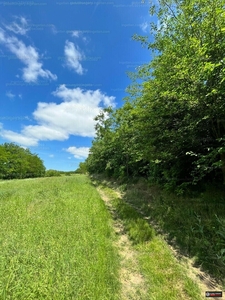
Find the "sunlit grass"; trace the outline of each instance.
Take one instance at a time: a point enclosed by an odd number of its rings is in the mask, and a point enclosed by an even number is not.
[[[151,242],[144,244],[138,246],[139,256],[139,260],[141,268],[145,276],[149,288],[148,292],[151,299],[163,300],[165,299],[176,300],[181,299],[185,300],[187,299],[198,300],[203,299],[200,290],[194,281],[186,275],[185,269],[179,265],[172,254],[165,241],[164,241],[159,237],[155,237]]]
[[[119,262],[117,253],[112,244],[114,237],[111,226],[109,214],[95,189],[90,183],[86,176],[70,176],[72,177],[49,178],[30,180],[19,180],[3,183],[0,188],[0,299],[14,299],[18,300],[31,299],[57,300],[70,299],[82,300],[89,299],[118,299],[119,288],[118,275]]]

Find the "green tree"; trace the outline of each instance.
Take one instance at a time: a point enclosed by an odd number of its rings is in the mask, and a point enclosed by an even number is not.
[[[50,169],[45,172],[45,177],[50,177],[61,176],[61,172],[56,170]]]
[[[6,143],[0,146],[0,164],[1,178],[6,179],[22,178],[33,177],[40,177],[44,176],[45,168],[43,162],[36,154],[32,154],[29,149],[25,149],[13,143]]]
[[[155,38],[153,42],[148,42],[146,38],[136,36],[135,39],[143,42],[155,55],[147,70],[145,65],[138,73],[150,78],[142,84],[142,97],[138,98],[140,132],[142,136],[142,144],[148,146],[149,150],[146,154],[149,159],[161,164],[165,179],[173,178],[175,182],[185,180],[191,176],[193,181],[197,181],[205,177],[209,173],[213,173],[219,166],[222,170],[224,181],[225,163],[224,133],[225,125],[224,89],[225,85],[224,79],[225,35],[225,25],[224,2],[220,0],[194,1],[169,1],[159,1],[159,7],[151,6],[151,14],[157,14],[158,24],[152,26]],[[186,177],[181,175],[186,170]]]
[[[192,1],[164,0],[155,5],[151,5],[150,14],[157,16],[157,22],[151,25],[154,41],[148,41],[148,37],[134,36],[136,40],[141,41],[152,53],[153,60],[138,69],[137,73],[131,74],[132,83],[127,90],[129,94],[123,107],[114,111],[108,110],[96,117],[96,137],[91,148],[87,163],[90,172],[104,172],[118,177],[144,175],[171,188],[208,179],[213,180],[219,173],[221,181],[225,182],[225,103],[224,99],[225,85],[225,23],[224,0],[204,0]]]
[[[86,162],[81,162],[80,161],[79,166],[75,172],[77,174],[86,174],[87,172],[87,166]]]

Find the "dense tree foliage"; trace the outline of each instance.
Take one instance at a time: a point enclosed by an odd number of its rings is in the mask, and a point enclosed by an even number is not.
[[[52,169],[50,169],[45,172],[45,177],[56,177],[54,176],[58,177],[56,176],[61,176],[61,171],[56,170]]]
[[[79,174],[86,174],[87,172],[87,167],[85,162],[81,162],[80,161],[79,165],[80,166],[76,169],[77,170],[72,173]]]
[[[127,90],[129,94],[123,107],[114,111],[110,108],[103,111],[96,119],[96,137],[93,142],[89,156],[86,162],[89,172],[106,173],[115,177],[144,176],[169,188],[183,187],[190,184],[208,180],[215,180],[225,183],[225,20],[225,9],[224,0],[161,0],[158,5],[151,5],[150,14],[157,16],[157,22],[151,25],[151,31],[154,37],[154,41],[148,41],[148,37],[134,36],[134,39],[139,41],[151,51],[153,58],[148,64],[139,68],[136,74],[133,74],[133,82]]]
[[[11,143],[6,143],[0,146],[0,179],[15,179],[40,177],[44,176],[45,172],[45,168],[41,159],[36,154],[32,154],[29,149],[25,149],[15,144]]]

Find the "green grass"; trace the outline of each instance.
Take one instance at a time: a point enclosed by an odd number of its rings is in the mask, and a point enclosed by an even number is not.
[[[93,182],[105,192],[111,200],[110,201],[111,205],[113,206],[118,217],[123,223],[125,229],[133,244],[134,249],[137,251],[137,256],[141,272],[145,277],[148,299],[155,300],[163,300],[167,299],[172,300],[199,300],[204,299],[202,293],[195,281],[187,276],[187,271],[175,258],[164,239],[160,236],[155,235],[154,231],[144,218],[137,211],[122,199],[119,199],[116,193],[108,185],[109,182],[95,179]]]
[[[114,235],[111,224],[109,212],[107,211],[103,202],[95,189],[90,183],[87,177],[82,175],[69,177],[37,179],[33,180],[16,180],[0,183],[0,299],[25,300],[23,299],[53,300],[74,299],[79,300],[92,299],[101,300],[119,299],[120,284],[118,280],[119,257],[113,245]]]
[[[148,291],[150,299],[155,300],[162,300],[166,299],[175,300],[181,299],[186,300],[190,299],[194,300],[198,300],[203,299],[200,290],[194,281],[186,275],[186,271],[175,259],[169,248],[165,241],[160,238],[156,236],[151,242],[144,244],[138,246],[139,256],[139,260],[142,271],[144,274],[149,287]]]
[[[133,244],[134,245],[148,241],[149,241],[154,237],[155,233],[153,228],[149,226],[148,222],[147,221],[143,219],[142,215],[135,210],[120,198],[116,197],[112,190],[106,187],[101,186],[101,187],[107,194],[111,199],[111,204],[115,210],[118,218],[123,221],[123,225],[125,230]]]
[[[152,185],[148,185],[147,181],[141,181],[135,184],[129,184],[121,186],[121,190],[124,194],[124,198],[126,202],[136,207],[142,212],[144,216],[149,218],[163,234],[167,234],[168,241],[179,248],[180,252],[185,255],[194,258],[197,265],[216,279],[225,287],[225,192],[213,186],[208,186],[206,191],[193,197],[189,196],[178,196],[171,193],[165,192],[159,187]]]

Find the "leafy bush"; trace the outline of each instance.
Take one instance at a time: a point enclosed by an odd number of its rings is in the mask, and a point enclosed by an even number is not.
[[[48,169],[45,173],[45,177],[48,177],[61,176],[61,175],[60,171],[55,170],[51,169],[49,171]]]

